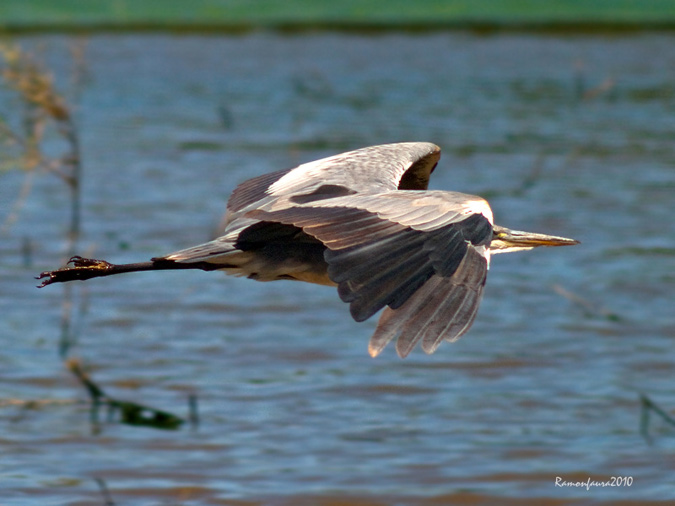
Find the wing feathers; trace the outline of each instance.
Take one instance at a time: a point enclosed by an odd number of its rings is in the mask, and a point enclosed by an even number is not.
[[[401,261],[396,264],[377,271],[373,274],[364,271],[346,281],[340,282],[338,286],[338,293],[343,301],[350,303],[350,311],[356,321],[362,321],[368,318],[387,305],[399,305],[402,298],[407,298],[416,290],[433,274],[433,270],[424,257],[423,253],[421,252],[410,257],[409,262]]]
[[[270,185],[274,183],[290,172],[290,168],[273,172],[249,179],[245,181],[235,188],[228,200],[227,205],[227,210],[232,213],[238,212],[246,207],[259,201],[269,196],[266,192]]]
[[[416,341],[412,340],[410,329],[416,325],[418,320],[424,321],[424,313],[433,311],[432,300],[439,287],[441,279],[439,276],[432,276],[423,286],[398,309],[386,308],[380,318],[375,332],[370,341],[369,350],[371,356],[377,356],[392,339],[398,338],[397,349],[398,356],[405,357],[410,352]],[[408,334],[408,339],[403,338]]]
[[[324,253],[330,279],[338,284],[338,294],[343,301],[349,303],[352,317],[357,321],[365,320],[386,306],[370,345],[370,352],[375,355],[391,340],[398,337],[397,352],[404,358],[419,342],[427,353],[433,352],[444,339],[453,340],[462,335],[473,322],[481,297],[487,271],[487,260],[476,247],[489,242],[491,223],[481,214],[475,214],[434,230],[422,231],[387,220],[372,212],[360,208],[299,206],[277,211],[257,211],[248,215],[259,219],[291,224],[323,242],[328,247]],[[423,207],[405,215],[409,220],[428,219],[436,210]]]
[[[483,213],[484,201],[474,197],[448,192],[393,191],[375,194],[363,193],[343,195],[336,191],[336,197],[325,196],[323,189],[301,199],[281,198],[265,208],[246,212],[243,217],[253,220],[280,223],[300,228],[304,233],[322,242],[326,248],[324,254],[329,278],[338,285],[338,294],[343,301],[349,303],[352,317],[357,321],[363,321],[385,308],[369,346],[371,354],[376,355],[393,339],[397,339],[397,351],[403,358],[420,342],[425,352],[432,354],[443,340],[454,340],[466,332],[474,320],[481,298],[487,270],[486,246],[490,242],[492,234],[491,212]]]
[[[427,353],[433,353],[442,340],[454,341],[466,332],[474,321],[480,302],[487,272],[487,261],[471,246],[466,256],[455,274],[450,278],[434,275],[398,309],[387,308],[382,315],[369,346],[369,352],[374,356],[380,353],[387,343],[398,337],[396,349],[401,358],[407,356],[417,343],[422,341],[423,350]]]
[[[474,321],[480,304],[487,273],[487,260],[470,247],[469,252],[455,274],[451,279],[451,287],[443,305],[439,309],[435,320],[428,323],[421,338],[423,350],[429,354],[433,353],[443,340],[454,341],[463,335],[470,328]]]

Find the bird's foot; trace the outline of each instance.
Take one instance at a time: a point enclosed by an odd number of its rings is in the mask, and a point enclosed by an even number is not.
[[[38,287],[41,288],[53,283],[73,281],[74,280],[84,280],[101,276],[103,272],[109,271],[114,265],[106,261],[102,260],[84,258],[79,256],[74,256],[69,259],[68,264],[73,264],[53,271],[45,271],[39,274],[35,279],[44,279]]]

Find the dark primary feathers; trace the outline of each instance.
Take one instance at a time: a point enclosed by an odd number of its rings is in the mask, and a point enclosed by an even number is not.
[[[390,340],[397,339],[397,352],[404,358],[419,341],[426,353],[434,352],[442,340],[454,341],[467,331],[474,319],[481,299],[489,262],[489,248],[492,235],[492,215],[486,202],[481,198],[454,192],[426,191],[429,177],[440,157],[440,149],[432,143],[415,142],[370,147],[338,155],[251,179],[238,186],[228,201],[225,233],[216,240],[163,257],[161,261],[213,263],[229,273],[261,280],[291,279],[338,286],[339,297],[349,304],[353,319],[361,322],[385,308],[369,347],[370,354],[377,355]]]

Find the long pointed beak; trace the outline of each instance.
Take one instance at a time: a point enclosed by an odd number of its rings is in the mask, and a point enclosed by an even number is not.
[[[493,238],[490,247],[490,251],[495,254],[500,253],[531,249],[537,247],[544,246],[549,247],[577,245],[579,241],[568,238],[528,232],[512,230],[507,228],[495,225],[493,228]]]

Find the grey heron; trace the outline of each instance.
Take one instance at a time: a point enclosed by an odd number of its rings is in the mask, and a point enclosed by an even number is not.
[[[512,230],[495,224],[489,204],[479,197],[456,192],[427,190],[429,178],[440,158],[440,147],[428,142],[408,142],[367,147],[249,179],[237,186],[228,200],[223,235],[208,242],[141,263],[117,264],[74,256],[63,269],[40,273],[41,287],[52,283],[88,279],[127,272],[178,269],[220,270],[260,281],[295,280],[337,287],[339,298],[349,304],[352,319],[361,322],[383,310],[369,346],[370,355],[377,356],[389,342],[395,339],[399,357],[406,357],[418,342],[426,353],[433,353],[443,340],[454,341],[468,331],[477,314],[492,254],[526,250],[542,246],[562,246],[578,244],[574,239]]]

